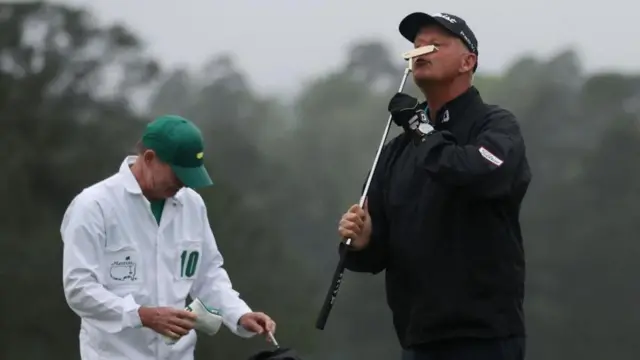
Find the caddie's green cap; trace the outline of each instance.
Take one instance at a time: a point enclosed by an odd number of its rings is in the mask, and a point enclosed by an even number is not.
[[[197,126],[190,121],[182,117],[173,115],[165,115],[157,118],[148,124],[142,138],[142,144],[148,149],[155,151],[159,159],[170,165],[177,177],[186,187],[193,188],[205,187],[213,184],[203,162],[204,156],[204,147],[202,135]]]

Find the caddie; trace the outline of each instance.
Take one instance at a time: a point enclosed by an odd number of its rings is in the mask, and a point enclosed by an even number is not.
[[[213,308],[219,312],[222,322],[236,335],[247,338],[257,334],[275,333],[275,322],[264,313],[252,311],[233,288],[208,220],[206,207],[201,196],[194,189],[212,185],[212,181],[203,164],[204,148],[201,132],[190,120],[177,116],[161,116],[148,124],[137,147],[137,156],[126,156],[117,173],[84,189],[74,198],[65,212],[60,231],[64,245],[63,262],[63,278],[64,292],[68,305],[81,319],[79,338],[81,359],[193,360],[197,329],[209,334],[216,333],[214,313],[184,311],[188,294],[200,303],[198,309]]]

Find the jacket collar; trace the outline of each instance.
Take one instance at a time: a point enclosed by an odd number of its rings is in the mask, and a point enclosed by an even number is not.
[[[137,180],[133,174],[130,167],[136,162],[137,156],[127,156],[120,165],[119,172],[122,178],[125,189],[130,193],[136,195],[143,195],[139,184]],[[180,189],[172,199],[181,204],[183,204],[181,200],[184,189]]]
[[[457,97],[446,103],[438,112],[434,121],[430,119],[432,125],[437,126],[446,124],[449,122],[464,116],[465,113],[473,103],[482,101],[479,92],[475,86],[471,86],[469,89]],[[424,102],[427,109],[427,115],[429,115],[428,108],[428,103]]]

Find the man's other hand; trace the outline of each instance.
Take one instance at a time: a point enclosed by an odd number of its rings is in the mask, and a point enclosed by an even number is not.
[[[265,334],[270,333],[274,334],[276,329],[276,323],[267,315],[261,312],[252,312],[244,315],[240,318],[238,324],[248,331],[253,332],[259,334]]]
[[[143,326],[151,329],[158,333],[174,339],[178,339],[187,334],[194,326],[196,318],[196,315],[188,311],[180,309],[176,309],[168,307],[141,307],[138,311]]]

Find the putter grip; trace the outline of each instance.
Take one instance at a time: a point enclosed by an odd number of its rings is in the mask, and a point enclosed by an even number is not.
[[[348,251],[348,246],[345,245],[340,247],[340,252],[339,261],[334,272],[330,288],[329,288],[325,297],[324,302],[316,322],[316,329],[323,330],[325,326],[340,288],[345,268],[345,263]]]

